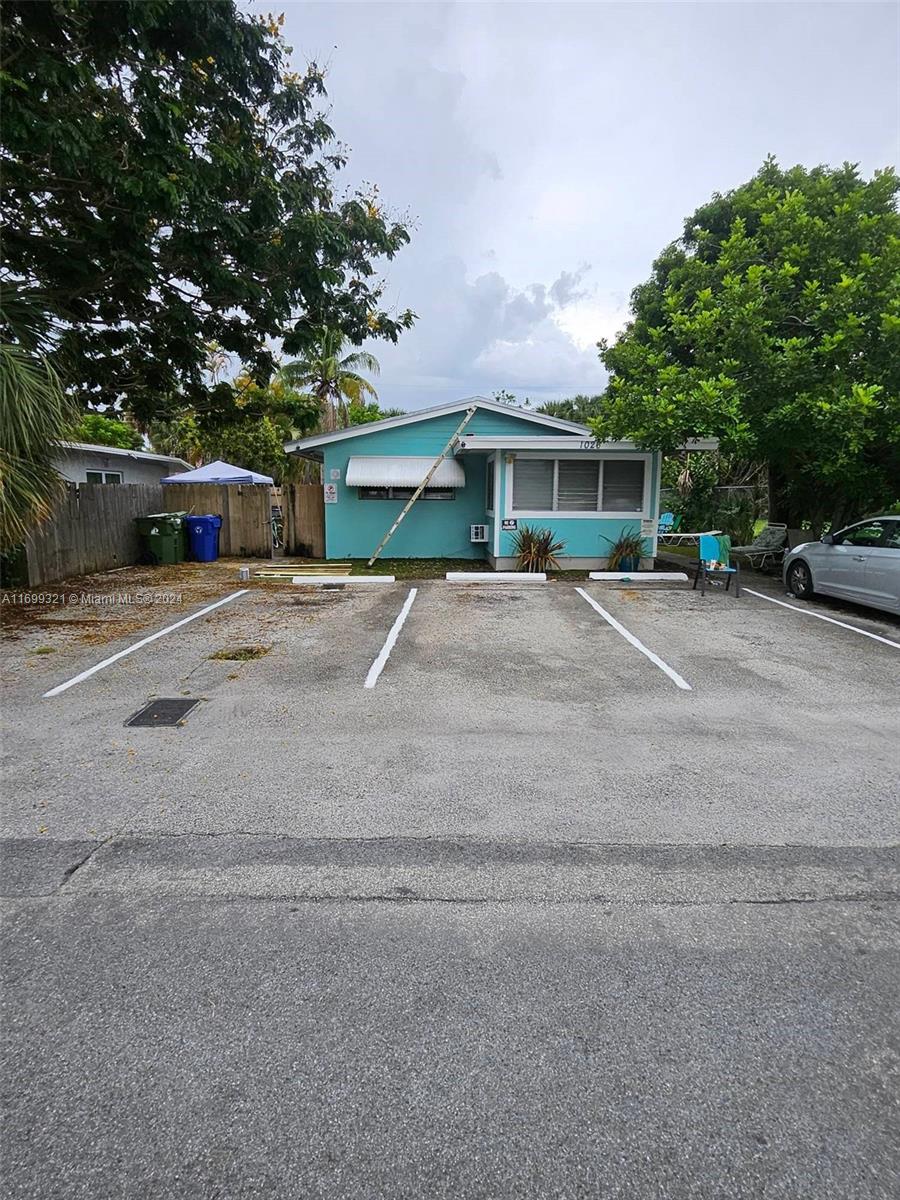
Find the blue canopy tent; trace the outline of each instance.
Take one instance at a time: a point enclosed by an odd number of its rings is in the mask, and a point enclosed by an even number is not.
[[[192,470],[168,476],[161,479],[162,484],[191,484],[195,483],[228,484],[259,484],[272,486],[275,482],[270,476],[231,465],[220,459]]]

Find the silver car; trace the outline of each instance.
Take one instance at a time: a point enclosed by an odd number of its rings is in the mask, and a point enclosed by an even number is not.
[[[900,614],[900,515],[887,515],[865,520],[834,533],[825,534],[820,541],[801,544],[786,554],[783,568],[785,585],[797,598],[808,599],[818,593]]]

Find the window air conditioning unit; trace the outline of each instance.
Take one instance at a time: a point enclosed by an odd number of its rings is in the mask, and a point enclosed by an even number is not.
[[[474,524],[470,526],[470,543],[486,543],[488,540],[487,526],[483,524]]]

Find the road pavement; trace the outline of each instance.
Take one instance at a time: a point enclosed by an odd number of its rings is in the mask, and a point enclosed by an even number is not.
[[[583,585],[612,617],[691,685],[685,692],[566,584],[524,587],[427,583],[419,589],[375,688],[363,685],[410,588],[254,591],[46,700],[42,693],[189,611],[146,613],[126,631],[64,619],[22,629],[6,644],[2,872],[4,1110],[2,1192],[10,1200],[166,1196],[217,1198],[617,1197],[878,1200],[900,1194],[900,814],[896,648],[755,599]],[[182,727],[126,728],[123,722],[152,696],[202,696]],[[841,620],[900,643],[897,622],[841,610]],[[213,652],[253,643],[268,649],[253,661],[210,659]]]

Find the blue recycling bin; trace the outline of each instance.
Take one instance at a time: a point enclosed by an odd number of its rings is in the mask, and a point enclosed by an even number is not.
[[[184,522],[187,528],[191,557],[194,561],[205,562],[216,561],[218,557],[219,530],[223,519],[217,515],[192,515],[184,518]]]

